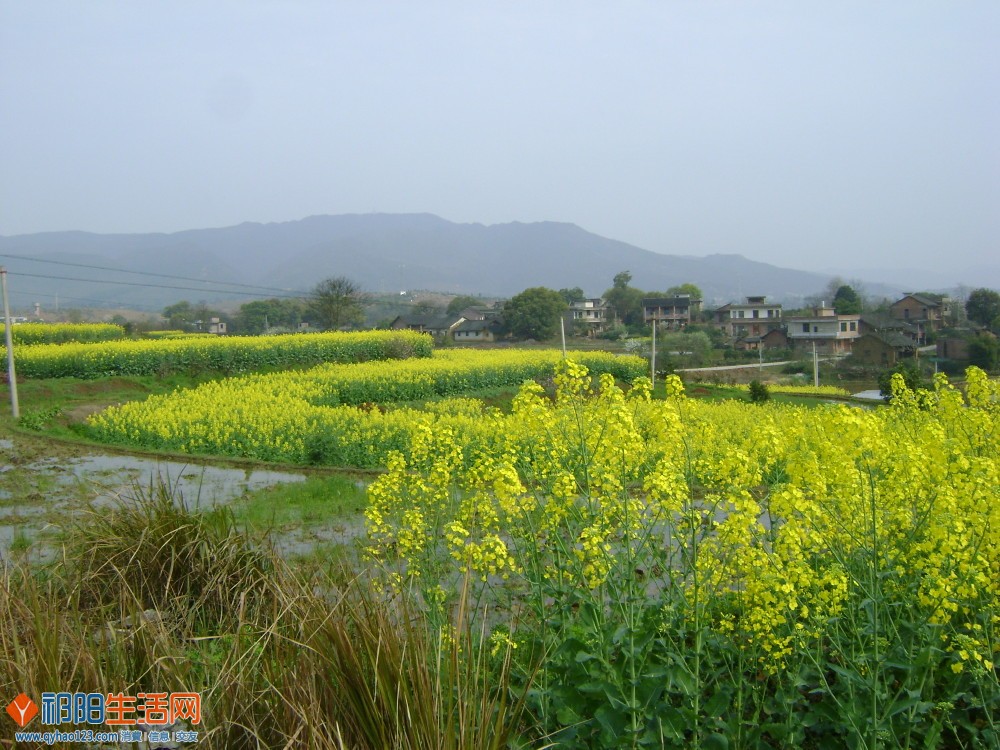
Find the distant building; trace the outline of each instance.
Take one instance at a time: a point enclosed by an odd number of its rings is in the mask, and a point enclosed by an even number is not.
[[[441,340],[449,336],[453,329],[466,319],[455,315],[442,315],[438,314],[418,315],[401,315],[392,321],[390,328],[397,330],[405,329],[430,334],[436,339]]]
[[[214,317],[209,320],[207,328],[208,333],[219,335],[223,335],[227,334],[227,322],[221,321],[219,317]]]
[[[681,329],[697,319],[701,309],[701,299],[691,298],[691,295],[684,294],[669,297],[653,298],[646,298],[642,299],[643,319],[646,324],[656,323],[658,327],[673,330]]]
[[[453,340],[458,343],[493,342],[499,337],[502,326],[501,320],[497,317],[493,317],[476,320],[463,320],[452,329]]]
[[[602,332],[607,329],[609,321],[609,314],[610,308],[602,298],[591,298],[572,303],[569,307],[569,314],[573,323],[585,327],[588,335],[592,335]]]
[[[768,332],[782,327],[782,305],[778,303],[768,303],[765,296],[749,296],[744,303],[730,303],[715,310],[713,314],[715,324],[730,338],[737,339],[762,336]]]
[[[927,294],[909,293],[890,306],[890,315],[894,318],[905,321],[915,326],[917,330],[919,343],[926,343],[926,336],[928,332],[936,332],[944,326],[945,319],[951,315],[950,299],[944,296]]]
[[[837,315],[832,307],[820,306],[813,309],[813,314],[804,316],[790,316],[786,318],[788,342],[793,348],[801,350],[811,349],[814,343],[817,351],[824,354],[850,354],[853,342],[860,337],[860,314]]]
[[[862,363],[894,367],[901,359],[914,357],[917,350],[917,344],[912,338],[897,332],[874,333],[870,332],[862,335],[852,345],[852,358]]]

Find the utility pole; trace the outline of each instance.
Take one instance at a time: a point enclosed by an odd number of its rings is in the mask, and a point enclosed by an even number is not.
[[[654,316],[652,323],[652,333],[651,356],[651,387],[655,385],[655,374],[656,352],[656,320]]]
[[[565,317],[562,315],[560,315],[560,325],[561,333],[562,349],[562,353],[563,359],[566,359],[566,349],[565,326]]]
[[[12,337],[12,323],[9,308],[6,279],[8,274],[4,266],[0,266],[0,287],[2,287],[2,297],[5,326],[5,341],[7,353],[7,368],[10,391],[12,416],[15,420],[19,418],[19,409]]]
[[[819,386],[819,371],[818,356],[816,346],[816,342],[814,341],[812,342],[813,354],[814,385],[817,389]]]

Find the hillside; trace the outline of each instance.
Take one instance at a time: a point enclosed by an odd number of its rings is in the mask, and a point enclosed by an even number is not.
[[[119,282],[150,282],[149,278],[114,271],[52,264],[11,257],[2,258],[10,273],[12,301],[17,308],[39,301],[50,308],[57,293],[65,306],[137,306],[153,310],[180,299],[212,301],[267,296],[276,288],[293,293],[311,288],[321,278],[345,274],[373,292],[416,289],[509,296],[531,286],[580,287],[589,295],[600,295],[619,271],[630,270],[635,287],[660,291],[678,283],[693,282],[703,289],[707,304],[721,304],[747,294],[761,294],[790,303],[821,290],[828,275],[776,267],[733,254],[700,257],[660,254],[591,233],[569,223],[456,224],[429,214],[312,216],[298,221],[184,231],[168,234],[103,234],[64,232],[0,237],[0,254],[164,275],[152,282],[172,288],[143,288]],[[237,288],[246,294],[225,293],[217,282],[222,280],[265,288]]]

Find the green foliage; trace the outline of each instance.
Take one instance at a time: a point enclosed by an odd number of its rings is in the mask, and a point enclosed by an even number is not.
[[[886,402],[890,401],[892,397],[891,379],[894,374],[899,373],[903,378],[905,385],[912,391],[925,387],[924,378],[916,361],[912,359],[906,359],[901,361],[894,367],[879,373],[877,380],[881,394]]]
[[[696,285],[692,283],[683,283],[678,285],[672,286],[666,290],[666,296],[685,295],[689,295],[692,299],[703,300],[703,294],[701,289]]]
[[[278,328],[288,330],[296,330],[301,321],[303,313],[303,305],[299,300],[274,298],[266,300],[257,300],[242,304],[236,318],[233,333],[252,335],[262,334],[271,329]]]
[[[994,336],[985,333],[972,338],[968,345],[970,363],[987,371],[995,371],[1000,363],[1000,344]]]
[[[986,288],[980,288],[971,292],[965,306],[967,314],[969,319],[985,327],[996,329],[1000,328],[1000,293]]]
[[[833,306],[837,314],[857,314],[862,312],[862,302],[861,298],[853,287],[845,284],[838,287],[833,300]]]
[[[504,307],[504,321],[506,328],[514,337],[522,339],[549,340],[560,332],[560,317],[567,308],[567,304],[559,292],[543,287],[535,287],[527,289],[509,300]]]
[[[614,311],[617,320],[627,326],[635,326],[641,324],[643,320],[642,307],[643,291],[629,285],[632,277],[631,272],[623,271],[615,275],[612,288],[605,292],[604,298]]]
[[[771,394],[768,386],[760,381],[755,379],[750,382],[748,388],[749,400],[754,403],[763,403],[771,400]]]
[[[455,315],[470,307],[482,304],[482,299],[468,295],[458,295],[451,300],[447,306],[446,311],[448,315]]]
[[[559,294],[561,295],[568,305],[578,302],[584,301],[586,298],[585,292],[579,287],[574,287],[572,288],[563,288],[559,290]]]

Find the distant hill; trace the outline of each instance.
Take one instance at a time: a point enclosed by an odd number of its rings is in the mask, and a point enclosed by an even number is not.
[[[348,276],[370,291],[387,292],[416,289],[508,296],[533,286],[580,288],[595,297],[611,286],[615,273],[630,270],[634,287],[657,292],[684,282],[696,283],[705,293],[706,305],[721,304],[753,293],[793,304],[823,288],[830,278],[827,274],[780,268],[731,254],[702,257],[658,254],[563,223],[456,224],[429,214],[369,214],[361,215],[314,216],[297,221],[270,224],[246,223],[234,227],[183,231],[170,234],[103,234],[63,232],[0,237],[0,260],[9,270],[13,304],[20,308],[37,301],[50,308],[57,293],[63,306],[132,306],[154,310],[182,299],[211,302],[271,295],[267,289],[236,288],[248,295],[225,293],[219,281],[297,292],[310,289],[318,280],[332,276]],[[152,282],[172,288],[144,288],[112,282]],[[163,275],[152,279],[121,271],[142,271]],[[81,266],[55,265],[38,260],[57,260]],[[98,266],[119,271],[79,267]]]

